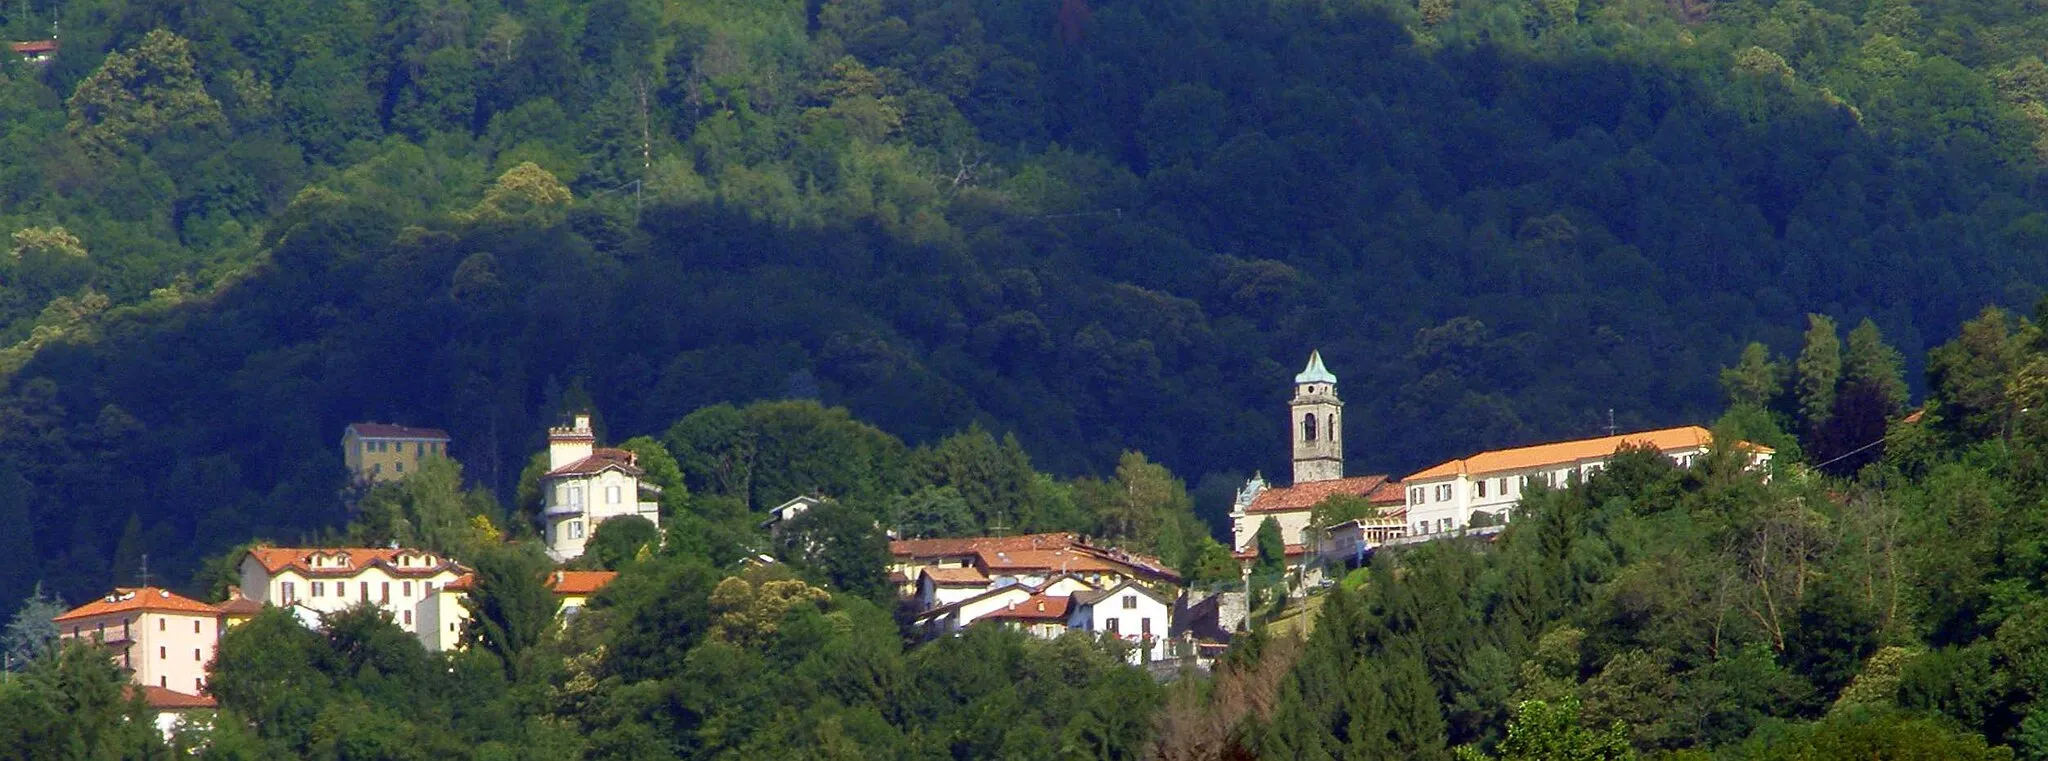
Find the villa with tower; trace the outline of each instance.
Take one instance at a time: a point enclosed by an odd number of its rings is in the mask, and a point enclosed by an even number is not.
[[[541,481],[545,529],[544,536],[550,557],[559,563],[579,557],[600,523],[613,518],[635,515],[645,518],[659,528],[659,486],[643,481],[636,455],[623,449],[597,447],[589,413],[574,414],[569,425],[549,429],[548,468]]]

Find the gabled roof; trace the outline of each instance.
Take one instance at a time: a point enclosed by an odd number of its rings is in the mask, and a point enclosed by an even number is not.
[[[230,585],[228,599],[214,606],[223,614],[234,617],[249,617],[261,612],[263,605],[244,596],[239,587]]]
[[[937,586],[984,586],[990,582],[989,577],[978,568],[965,567],[963,568],[922,568],[920,576],[930,578]]]
[[[1335,384],[1338,380],[1325,366],[1318,350],[1312,350],[1308,363],[1303,371],[1295,376],[1295,383],[1299,385],[1311,383],[1322,383]]]
[[[114,592],[55,617],[54,623],[128,612],[157,612],[215,616],[221,613],[216,606],[181,596],[155,586],[134,588],[117,588]]]
[[[1124,590],[1129,589],[1139,592],[1154,600],[1170,607],[1173,602],[1146,586],[1132,581],[1127,580],[1123,582],[1104,590],[1077,592],[1073,594],[1074,604],[1080,606],[1092,605],[1109,598]]]
[[[255,559],[270,575],[290,570],[306,576],[335,577],[350,577],[369,567],[379,567],[394,575],[431,575],[446,570],[459,570],[459,566],[447,559],[426,551],[403,548],[287,548],[260,546],[251,548],[246,557]],[[315,567],[312,561],[315,555],[327,557],[345,555],[347,565]],[[416,559],[411,565],[401,565],[401,556]]]
[[[1010,604],[1004,608],[983,616],[979,620],[1056,621],[1064,621],[1070,606],[1069,597],[1048,595],[1040,593]]]
[[[146,705],[159,711],[168,711],[213,708],[217,706],[215,699],[210,696],[181,693],[158,686],[139,686],[131,685],[127,687],[131,694],[136,690],[140,691]]]
[[[889,542],[891,553],[899,559],[920,558],[962,557],[973,555],[984,549],[1005,551],[1064,548],[1080,544],[1079,534],[1071,532],[1060,532],[1006,537],[979,537],[897,540]]]
[[[1711,445],[1711,432],[1700,426],[1679,427],[1481,452],[1467,458],[1448,461],[1410,476],[1405,480],[1430,479],[1461,475],[1479,475],[1551,466],[1564,466],[1583,461],[1608,458],[1624,446],[1650,446],[1662,452]],[[1744,442],[1740,445],[1752,452],[1772,453],[1770,448]]]
[[[627,450],[612,448],[597,448],[591,455],[549,472],[545,476],[554,477],[597,474],[608,469],[617,469],[629,475],[636,476],[642,475],[643,471],[637,465],[637,458],[633,453]]]
[[[544,584],[555,594],[565,596],[594,594],[618,576],[617,572],[607,571],[579,571],[560,570],[550,573]]]
[[[451,439],[444,430],[433,428],[418,428],[400,425],[375,423],[352,423],[344,430],[354,432],[359,438],[372,439],[412,439],[447,442]]]
[[[1405,497],[1398,483],[1391,481],[1387,475],[1368,475],[1299,484],[1288,487],[1270,487],[1261,491],[1245,509],[1246,514],[1308,510],[1329,497],[1339,495],[1359,496],[1376,505],[1390,505],[1405,504]]]

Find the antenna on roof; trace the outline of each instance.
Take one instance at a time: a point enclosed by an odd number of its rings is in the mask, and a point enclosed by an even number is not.
[[[1612,436],[1616,435],[1618,429],[1615,423],[1613,408],[1608,408],[1607,413],[1608,420],[1606,427],[1608,436]]]

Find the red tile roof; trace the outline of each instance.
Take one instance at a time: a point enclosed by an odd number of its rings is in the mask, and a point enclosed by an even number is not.
[[[1120,572],[1130,568],[1123,564],[1113,563],[1091,553],[1071,549],[1003,551],[985,549],[977,552],[977,566],[992,571],[1014,571],[1037,570],[1079,573],[1092,572]]]
[[[989,577],[978,568],[968,567],[964,568],[921,568],[921,575],[932,579],[935,584],[942,586],[984,586],[990,581]]]
[[[1270,487],[1260,492],[1246,509],[1246,513],[1288,512],[1312,509],[1315,505],[1332,496],[1347,495],[1365,497],[1370,503],[1388,505],[1405,503],[1405,497],[1398,483],[1393,482],[1385,475],[1369,475],[1300,484],[1289,487]]]
[[[980,620],[1063,621],[1066,617],[1069,608],[1070,596],[1053,596],[1040,593],[1009,605],[995,612],[982,616]]]
[[[243,595],[239,587],[230,586],[227,600],[214,605],[222,614],[234,617],[245,617],[252,616],[261,611],[264,606],[260,603],[249,599]]]
[[[546,581],[546,586],[557,595],[585,595],[594,594],[618,576],[617,572],[607,571],[574,571],[560,570],[550,574]]]
[[[597,474],[607,469],[616,468],[630,475],[639,476],[643,471],[637,465],[637,457],[631,452],[623,449],[607,448],[598,448],[589,456],[549,472],[547,477]]]
[[[112,614],[138,611],[179,613],[214,616],[220,612],[216,606],[181,596],[159,588],[151,587],[135,588],[117,588],[114,593],[73,609],[54,618],[55,623]]]
[[[186,694],[156,686],[129,686],[130,694],[137,689],[141,690],[145,703],[150,707],[159,711],[210,708],[216,707],[216,701],[212,696]]]
[[[890,542],[891,553],[898,558],[925,558],[969,556],[982,549],[1009,551],[1014,550],[1049,549],[1070,547],[1080,543],[1080,535],[1070,532],[1061,532],[1005,537],[980,537],[898,540]]]
[[[251,549],[247,555],[256,559],[268,573],[276,574],[288,569],[310,577],[354,576],[365,568],[381,566],[386,572],[396,575],[430,575],[459,567],[451,561],[421,550],[401,548],[287,548],[260,546]],[[343,566],[313,567],[312,558],[316,554],[325,555],[346,554],[348,563]],[[401,555],[414,558],[412,565],[400,565]]]
[[[454,580],[450,581],[442,587],[444,590],[463,591],[474,589],[476,584],[474,575],[470,573],[464,573]]]
[[[1309,552],[1306,544],[1285,544],[1283,556],[1290,557],[1304,556]],[[1234,553],[1234,557],[1240,560],[1256,559],[1257,555],[1256,547]]]
[[[359,438],[378,439],[417,439],[447,442],[451,439],[444,430],[432,428],[418,428],[400,425],[375,423],[353,423],[348,426]]]
[[[58,51],[58,40],[51,39],[49,40],[40,40],[16,42],[10,43],[9,47],[13,52],[25,55],[47,53]]]

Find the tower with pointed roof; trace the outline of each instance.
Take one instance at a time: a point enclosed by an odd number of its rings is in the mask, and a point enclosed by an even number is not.
[[[1343,477],[1343,456],[1341,418],[1342,403],[1335,392],[1336,378],[1325,366],[1319,352],[1313,350],[1305,369],[1295,377],[1295,394],[1290,403],[1294,485],[1339,479]]]

